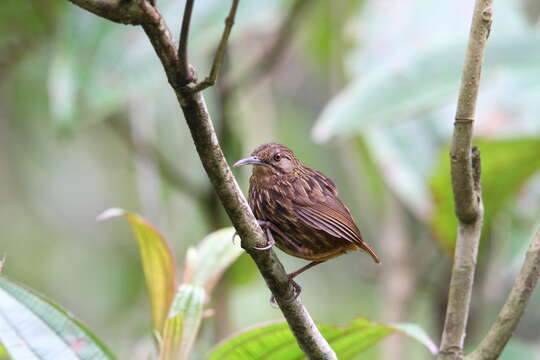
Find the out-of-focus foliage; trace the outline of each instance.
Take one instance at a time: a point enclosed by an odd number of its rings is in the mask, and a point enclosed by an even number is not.
[[[110,360],[116,359],[103,343],[99,340],[81,323],[49,300],[9,280],[3,276],[0,276],[0,341],[14,359],[40,360],[77,359],[99,359]]]
[[[143,268],[149,295],[154,329],[157,333],[161,334],[172,301],[175,293],[176,283],[176,270],[174,257],[167,242],[155,227],[151,225],[148,221],[136,214],[124,211],[123,209],[111,208],[98,216],[98,220],[103,220],[121,216],[126,218],[130,224],[133,232],[138,243]]]
[[[7,274],[55,298],[84,319],[116,350],[121,358],[146,360],[154,350],[149,311],[145,311],[145,279],[137,251],[125,226],[94,223],[95,214],[112,205],[136,209],[160,229],[175,254],[191,254],[176,258],[195,280],[197,263],[204,269],[210,257],[221,261],[203,278],[212,280],[228,262],[230,248],[196,246],[207,234],[229,225],[199,162],[176,101],[150,44],[139,27],[117,25],[94,16],[66,2],[28,0],[0,2],[0,256],[11,259]],[[266,141],[278,141],[290,146],[305,163],[329,175],[337,183],[341,197],[350,208],[366,240],[383,255],[383,266],[374,268],[365,258],[351,252],[300,276],[303,301],[319,324],[348,323],[360,313],[369,313],[372,320],[385,321],[388,289],[384,280],[393,267],[399,276],[410,273],[419,289],[412,289],[398,320],[421,324],[434,339],[439,337],[441,306],[446,295],[448,261],[437,251],[453,241],[453,211],[449,188],[434,190],[434,173],[444,173],[462,62],[473,2],[462,0],[436,3],[430,0],[406,0],[398,2],[337,0],[328,2],[308,2],[292,33],[292,40],[272,73],[228,96],[227,103],[215,86],[204,94],[229,163]],[[540,210],[540,178],[532,173],[535,160],[519,146],[507,148],[509,159],[532,159],[514,173],[492,181],[488,165],[499,152],[484,143],[535,141],[539,134],[540,90],[537,43],[539,30],[531,2],[494,2],[494,21],[488,44],[475,127],[484,160],[484,191],[503,195],[494,202],[486,197],[486,229],[467,341],[478,342],[494,317],[521,263],[524,244]],[[214,310],[214,316],[204,319],[190,355],[201,360],[218,341],[247,326],[278,318],[280,314],[267,304],[268,292],[249,257],[243,256],[226,272],[208,296],[216,281],[206,282],[205,305]],[[221,79],[243,74],[275,38],[275,31],[294,2],[281,0],[268,2],[241,1]],[[230,2],[206,0],[196,1],[190,34],[190,59],[201,79],[207,74]],[[536,294],[506,352],[512,354],[523,346],[538,355],[536,328],[540,327],[539,298]],[[183,3],[171,0],[157,2],[177,39]],[[387,219],[396,210],[386,203],[389,192],[397,196],[405,229],[399,237],[384,237],[386,229],[400,227]],[[416,342],[407,341],[404,358],[425,359],[431,356]],[[406,242],[404,262],[385,262],[398,239]],[[359,357],[363,359],[382,359],[385,339]],[[288,271],[300,267],[304,262],[279,254]],[[248,169],[234,172],[246,190]],[[309,135],[315,133],[332,141],[317,145]],[[438,201],[441,190],[445,191],[444,209]],[[398,271],[407,263],[414,264],[412,271]],[[513,188],[490,190],[503,182]]]
[[[522,138],[506,140],[489,140],[477,139],[474,144],[481,150],[482,193],[485,215],[484,227],[489,230],[491,223],[503,209],[508,206],[508,202],[513,198],[529,178],[540,170],[540,138]],[[431,187],[434,198],[435,207],[431,223],[436,234],[436,238],[441,248],[448,252],[453,253],[457,231],[457,223],[454,213],[454,202],[451,190],[451,182],[449,177],[450,169],[449,148],[442,151],[431,181]],[[484,237],[490,234],[484,231]]]
[[[203,306],[205,297],[205,290],[198,285],[184,284],[181,285],[173,302],[167,319],[165,323],[163,335],[162,344],[160,351],[160,359],[164,360],[187,359],[197,336],[202,319]]]
[[[207,360],[240,360],[248,358],[255,359],[282,360],[303,359],[303,354],[288,326],[285,322],[271,324],[264,324],[244,331],[218,345],[209,356]],[[375,323],[363,318],[358,318],[346,326],[340,326],[318,325],[320,332],[327,340],[339,359],[352,359],[385,337],[396,332],[408,335],[424,344],[433,352],[438,349],[423,331],[415,326],[404,326],[407,330],[406,332],[396,327]]]
[[[214,232],[205,237],[196,248],[192,248],[188,250],[188,256],[184,273],[184,280],[204,288],[209,295],[223,273],[243,252],[242,248],[238,245],[231,244],[232,239],[235,232],[234,228],[228,227]],[[191,278],[190,280],[185,280]]]

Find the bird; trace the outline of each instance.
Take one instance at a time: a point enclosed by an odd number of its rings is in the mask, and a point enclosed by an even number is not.
[[[348,208],[339,198],[335,183],[324,174],[303,164],[287,146],[274,142],[259,145],[249,156],[234,163],[234,167],[253,165],[252,174],[249,181],[248,202],[255,217],[266,235],[267,243],[265,247],[257,247],[258,250],[267,250],[274,246],[291,256],[311,261],[306,265],[287,275],[295,290],[295,299],[300,293],[302,288],[293,279],[305,271],[328,260],[351,251],[360,250],[368,253],[377,265],[381,263],[379,256],[364,240]]]

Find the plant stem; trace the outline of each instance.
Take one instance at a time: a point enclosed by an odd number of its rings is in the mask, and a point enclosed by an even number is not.
[[[458,219],[458,234],[456,242],[455,258],[452,270],[445,322],[438,359],[442,360],[459,359],[463,358],[463,347],[469,311],[479,243],[482,228],[483,212],[480,187],[480,153],[471,149],[476,103],[486,42],[489,35],[492,18],[492,0],[476,0],[463,72],[456,113],[451,151],[451,173],[456,215]]]
[[[164,19],[153,5],[143,0],[136,1],[144,15],[131,8],[125,10],[123,3],[117,0],[108,3],[106,18],[113,21],[121,22],[133,14],[137,14],[137,23],[142,25],[163,66],[168,79],[176,94],[192,136],[197,151],[209,178],[227,213],[242,240],[242,246],[254,260],[296,338],[299,345],[309,359],[337,359],[335,354],[318,330],[309,314],[298,298],[293,300],[294,290],[281,263],[273,250],[260,251],[253,248],[266,244],[266,239],[239,187],[224,157],[205,102],[201,92],[194,92],[189,86],[185,86],[186,74],[181,69],[178,52]],[[92,6],[93,10],[107,1],[101,0],[71,0],[76,4],[86,8]],[[114,12],[115,6],[128,14]],[[92,11],[101,17],[102,11]]]
[[[492,326],[485,337],[480,344],[470,355],[466,356],[465,360],[495,360],[499,357],[506,344],[511,337],[521,317],[533,291],[538,281],[540,273],[540,230],[539,228],[527,251],[525,260],[505,303]]]

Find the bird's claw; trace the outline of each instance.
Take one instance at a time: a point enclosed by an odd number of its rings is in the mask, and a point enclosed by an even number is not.
[[[232,239],[232,244],[235,245],[235,238],[240,235],[238,233],[236,230],[233,235],[231,241]]]
[[[302,290],[302,287],[297,283],[293,280],[291,278],[290,282],[293,287],[293,295],[289,298],[284,300],[287,304],[288,303],[295,301],[299,296]],[[277,308],[277,303],[275,298],[272,294],[270,301],[271,306]]]
[[[271,235],[268,236],[268,241],[266,246],[260,247],[254,247],[254,249],[262,251],[271,249],[275,244],[275,241]],[[268,232],[270,231],[268,230],[267,230]]]
[[[261,247],[254,247],[254,249],[262,251],[271,249],[275,244],[275,241],[271,231],[271,227],[270,225],[271,223],[267,221],[257,220],[258,223],[261,228],[266,232],[267,238],[267,243],[265,246]]]

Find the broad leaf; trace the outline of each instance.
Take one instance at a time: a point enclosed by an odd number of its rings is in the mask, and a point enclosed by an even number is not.
[[[508,202],[518,191],[525,182],[540,169],[540,138],[519,138],[508,140],[485,140],[479,139],[474,141],[475,145],[479,147],[481,154],[481,170],[482,194],[485,212],[484,217],[484,228],[489,230],[492,221],[499,211],[505,207]],[[436,238],[441,248],[449,253],[453,253],[457,230],[457,223],[454,213],[454,203],[451,186],[449,149],[445,148],[441,153],[437,162],[438,166],[431,177],[430,184],[435,204],[435,208],[430,223],[435,232]]]
[[[301,359],[305,358],[286,322],[278,322],[264,325],[249,329],[221,342],[209,355],[208,360],[232,360],[255,359],[278,360]],[[325,325],[317,325],[320,331],[335,352],[340,360],[352,358],[372,346],[386,336],[397,332],[409,335],[417,339],[422,339],[422,344],[429,344],[430,351],[437,348],[423,332],[409,325],[407,333],[398,328],[372,322],[364,318],[358,318],[349,325],[344,327]]]
[[[234,262],[243,252],[239,241],[234,244],[231,240],[235,231],[231,226],[211,233],[202,240],[198,245],[195,252],[191,255],[196,258],[192,260],[194,267],[192,271],[193,275],[192,283],[204,287],[207,293],[210,294],[213,288],[226,268]]]
[[[205,295],[204,289],[200,286],[188,284],[183,284],[180,287],[171,307],[171,310],[165,324],[164,329],[163,340],[161,345],[160,360],[187,359],[194,342],[200,326],[202,318],[202,312]]]
[[[1,276],[0,281],[0,342],[13,359],[39,360],[100,359],[115,359],[114,355],[82,324],[51,301]]]
[[[174,257],[166,241],[156,228],[143,218],[136,214],[125,211],[121,209],[113,208],[104,212],[98,216],[98,220],[102,220],[122,216],[128,220],[138,243],[147,287],[148,289],[152,314],[153,326],[158,333],[161,333],[175,292],[176,282],[176,273]]]
[[[462,43],[433,50],[419,55],[411,60],[408,66],[397,67],[392,65],[362,72],[367,75],[358,78],[332,100],[322,112],[313,130],[314,139],[324,142],[333,136],[359,133],[378,125],[398,122],[424,112],[437,108],[457,94],[463,62],[463,54],[467,44]],[[539,34],[532,33],[518,36],[509,36],[490,42],[486,55],[483,78],[487,79],[496,72],[503,68],[522,71],[527,68],[534,70],[540,58],[540,49],[534,45],[540,40]]]

